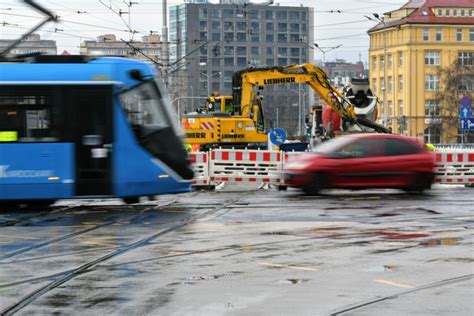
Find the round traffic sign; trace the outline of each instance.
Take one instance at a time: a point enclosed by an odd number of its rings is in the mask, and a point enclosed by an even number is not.
[[[274,128],[270,133],[270,140],[274,145],[278,146],[284,143],[286,139],[286,134],[284,130],[280,128]]]

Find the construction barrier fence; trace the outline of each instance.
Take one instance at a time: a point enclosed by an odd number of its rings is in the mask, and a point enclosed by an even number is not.
[[[292,161],[296,156],[308,154],[304,152],[289,152],[265,150],[223,149],[215,149],[208,152],[191,152],[190,156],[195,174],[193,185],[198,186],[205,186],[212,187],[223,182],[260,183],[272,184],[276,186],[284,186],[282,174],[285,164]],[[435,154],[435,182],[443,184],[474,184],[474,148],[453,149],[451,148],[438,148]]]

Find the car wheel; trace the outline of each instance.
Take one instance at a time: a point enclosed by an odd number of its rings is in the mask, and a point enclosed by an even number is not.
[[[308,184],[306,186],[302,187],[303,192],[309,195],[317,195],[320,191],[326,187],[326,183],[327,183],[325,175],[321,173],[317,173],[312,177],[312,181]]]
[[[431,189],[431,185],[433,180],[433,175],[429,174],[416,174],[416,175],[412,184],[407,188],[404,190],[410,193],[422,193],[426,190],[427,190]]]

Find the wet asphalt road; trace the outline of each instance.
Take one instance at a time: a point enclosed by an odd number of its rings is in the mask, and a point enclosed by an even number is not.
[[[6,314],[29,315],[43,314],[204,315],[397,315],[474,315],[474,248],[473,244],[474,208],[473,188],[437,186],[429,194],[422,196],[404,194],[394,190],[350,191],[331,191],[319,197],[302,196],[296,191],[279,192],[273,189],[229,186],[218,192],[194,192],[173,196],[160,196],[158,200],[131,206],[124,205],[119,201],[60,202],[52,209],[23,210],[4,209],[0,213],[0,312]]]

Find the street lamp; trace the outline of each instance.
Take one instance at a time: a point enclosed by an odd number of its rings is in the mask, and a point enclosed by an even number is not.
[[[298,90],[289,89],[292,91],[298,93],[298,135],[301,136],[302,134],[302,129],[301,131],[302,123],[302,101],[306,99],[305,98],[307,93],[304,89],[301,88],[301,84],[298,84]],[[303,94],[301,94],[302,90],[303,90]]]
[[[386,57],[387,43],[387,34],[385,29],[384,32],[384,37],[383,58],[384,61],[383,66],[383,83],[384,83],[381,87],[383,95],[382,110],[382,120],[384,125],[387,124],[388,120],[387,102],[386,97],[386,88],[387,84],[386,75],[386,67],[387,61]],[[379,22],[383,24],[385,28],[389,27],[387,25],[381,17],[377,13],[373,13],[374,18]],[[368,16],[364,16],[368,19],[373,21],[374,19]]]
[[[344,45],[342,44],[332,47],[320,47],[317,43],[313,43],[314,46],[322,52],[323,56],[323,65],[325,65],[325,54],[330,51],[334,50]]]

